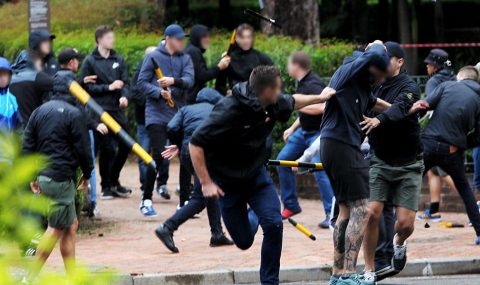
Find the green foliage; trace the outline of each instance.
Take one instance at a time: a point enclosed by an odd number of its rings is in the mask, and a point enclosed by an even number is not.
[[[38,223],[26,213],[45,213],[48,203],[47,199],[40,195],[35,195],[28,189],[28,185],[38,174],[42,166],[46,165],[46,159],[39,155],[21,156],[19,148],[20,142],[16,136],[0,133],[0,251],[0,280],[2,285],[9,285],[18,284],[20,279],[35,266],[32,261],[22,256],[22,247],[29,244],[30,240],[40,229]],[[83,267],[79,266],[77,273],[70,284],[100,285],[111,284],[112,274],[102,274],[93,276]],[[46,270],[36,279],[34,284],[45,285],[65,283],[65,276]]]

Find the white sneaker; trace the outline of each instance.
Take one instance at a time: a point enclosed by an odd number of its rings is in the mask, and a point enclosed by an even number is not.
[[[157,215],[156,211],[154,210],[152,200],[148,199],[143,201],[140,204],[140,210],[142,214],[146,217],[151,218],[156,217]]]
[[[393,268],[397,271],[399,271],[403,270],[406,265],[407,259],[407,242],[405,241],[403,245],[396,245],[397,233],[394,237],[393,241],[394,251],[394,255],[392,259],[392,264]]]

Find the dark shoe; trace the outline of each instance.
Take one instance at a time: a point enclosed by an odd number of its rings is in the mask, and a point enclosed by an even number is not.
[[[324,220],[318,224],[318,228],[319,227],[323,229],[329,229],[330,225],[330,215],[326,215],[326,216],[325,220]]]
[[[161,186],[157,186],[156,191],[158,195],[162,197],[162,198],[166,200],[170,200],[171,198],[171,197],[168,190],[166,185],[159,185]]]
[[[175,245],[173,238],[173,232],[172,232],[162,224],[155,230],[156,237],[157,236],[164,245],[173,253],[178,253],[179,251],[177,247]]]
[[[391,265],[388,266],[383,268],[375,272],[376,276],[376,281],[378,282],[387,278],[389,278],[396,275],[400,273],[400,271],[396,271]]]
[[[210,240],[210,247],[211,247],[230,246],[234,244],[233,241],[232,241],[225,236],[225,234],[222,234],[217,236],[212,236]]]
[[[104,200],[110,200],[114,198],[113,194],[110,187],[106,187],[108,188],[103,188],[102,190],[102,194],[101,199]]]
[[[130,196],[132,192],[132,190],[124,187],[119,184],[117,186],[113,187],[111,187],[111,190],[114,195],[122,198],[126,198]]]

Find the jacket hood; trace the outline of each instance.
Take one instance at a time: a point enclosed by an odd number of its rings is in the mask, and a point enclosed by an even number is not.
[[[41,42],[47,40],[51,40],[55,39],[55,35],[51,34],[49,31],[45,30],[35,30],[30,33],[29,38],[29,48],[33,50],[37,50]]]
[[[442,82],[445,81],[453,80],[455,76],[454,77],[453,71],[452,71],[448,68],[443,68],[439,70],[434,74],[433,73],[432,77],[438,77],[443,79]]]
[[[165,46],[165,42],[163,41],[161,41],[157,48],[157,52],[158,51],[166,55],[170,56],[170,54],[167,50]],[[183,55],[183,52],[178,52],[173,55],[174,56],[179,56]]]
[[[214,105],[219,102],[222,98],[225,98],[223,96],[216,92],[209,92],[209,90],[207,89],[202,89],[198,94],[196,99],[196,103],[208,103]]]
[[[34,69],[34,66],[30,56],[27,50],[23,50],[17,57],[13,63],[12,67],[14,72],[17,73],[23,70],[28,69]]]
[[[473,80],[462,80],[461,82],[465,84],[467,87],[471,89],[475,92],[480,96],[480,84]]]
[[[54,76],[53,94],[52,99],[64,101],[75,106],[76,102],[75,96],[71,95],[69,88],[69,84],[71,80],[75,80],[75,73],[70,70],[66,69],[60,69]]]
[[[0,70],[6,70],[10,72],[11,73],[13,71],[11,66],[9,62],[6,58],[0,57]]]
[[[263,108],[255,94],[251,91],[248,85],[248,82],[242,82],[235,85],[232,90],[232,96],[233,96],[241,103],[245,105],[246,105],[252,109],[257,112],[263,110]]]
[[[201,45],[201,39],[206,36],[209,35],[209,30],[207,26],[199,24],[192,26],[192,27],[190,31],[190,36],[189,43],[194,46],[198,48],[203,52],[205,52],[205,50]]]

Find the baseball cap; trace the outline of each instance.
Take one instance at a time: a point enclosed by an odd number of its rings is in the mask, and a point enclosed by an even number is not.
[[[399,43],[391,41],[387,41],[389,42],[385,42],[384,44],[387,50],[387,52],[390,57],[403,58],[405,57],[405,53],[403,49],[400,45]]]
[[[176,24],[172,24],[168,26],[167,26],[164,32],[164,36],[174,37],[175,38],[182,39],[189,36],[184,32],[184,31],[182,27]]]
[[[58,62],[61,64],[67,64],[70,60],[74,59],[78,59],[80,60],[84,58],[85,57],[84,55],[80,53],[74,48],[65,48],[61,50],[58,56]]]

